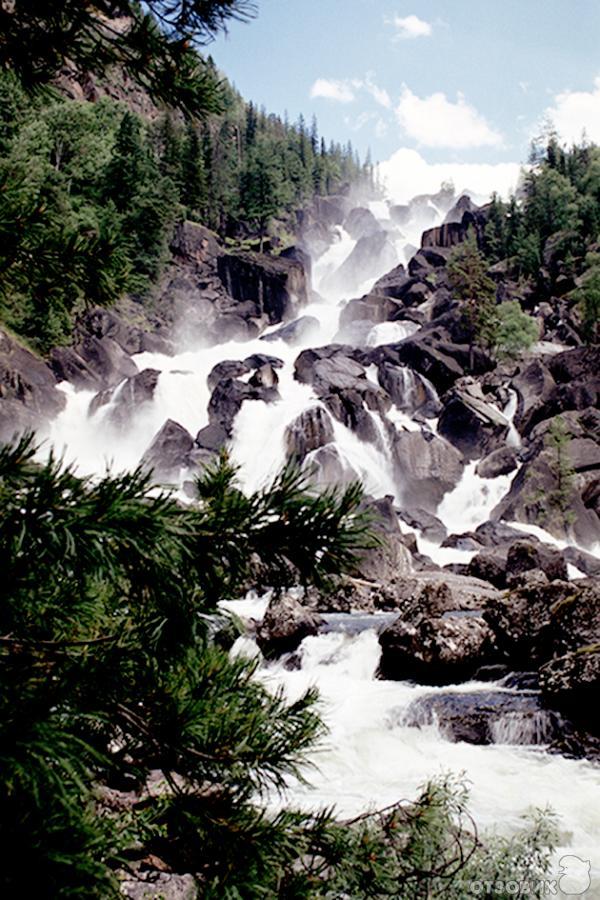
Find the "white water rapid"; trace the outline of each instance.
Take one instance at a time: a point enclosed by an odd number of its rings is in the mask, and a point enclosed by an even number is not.
[[[310,808],[334,805],[344,816],[413,796],[426,779],[445,772],[463,773],[471,785],[473,814],[482,828],[517,829],[524,814],[533,807],[551,806],[559,817],[562,850],[591,861],[600,886],[600,769],[590,764],[546,753],[543,747],[514,743],[527,737],[516,723],[507,720],[496,727],[496,743],[485,747],[447,740],[435,724],[411,728],[402,721],[415,699],[435,692],[489,690],[490,685],[468,684],[450,688],[434,688],[375,679],[379,653],[375,619],[362,630],[335,630],[305,640],[300,649],[301,669],[289,671],[282,661],[261,668],[260,675],[272,688],[282,686],[292,699],[313,683],[318,686],[329,735],[314,754],[315,770],[309,773],[311,785],[290,784],[290,800]],[[120,471],[133,468],[167,419],[173,419],[194,435],[208,423],[207,406],[211,395],[206,379],[214,365],[224,360],[243,360],[256,352],[281,358],[284,364],[278,371],[280,402],[245,402],[235,420],[231,451],[245,489],[253,490],[267,483],[285,461],[284,433],[287,426],[307,407],[320,404],[311,387],[294,380],[293,362],[303,349],[332,343],[337,333],[342,301],[363,295],[391,266],[362,282],[359,277],[352,293],[326,289],[327,280],[348,258],[356,242],[340,227],[333,244],[313,265],[313,281],[317,299],[300,313],[319,319],[320,332],[291,347],[284,340],[236,342],[184,352],[172,357],[143,352],[134,358],[140,370],[151,367],[161,372],[153,400],[136,411],[124,432],[110,423],[111,402],[90,415],[88,411],[93,394],[62,384],[68,404],[48,430],[49,443],[83,474],[97,474],[107,468]],[[366,444],[342,424],[334,421],[335,445],[349,477],[360,476],[369,495],[390,495],[399,502],[401,493],[382,421],[373,414],[381,441]],[[450,533],[465,533],[483,523],[510,486],[512,475],[489,479],[478,478],[471,463],[453,492],[448,493],[436,512]],[[364,342],[369,348],[400,340],[417,328],[412,322],[375,324]],[[423,208],[416,217],[391,236],[400,262],[405,262],[405,245],[419,242]],[[469,561],[471,552],[445,548],[418,538],[419,549],[440,564]],[[243,616],[261,618],[268,598],[251,598],[230,605]],[[393,409],[388,417],[397,429],[421,429],[403,409]],[[445,212],[428,203],[427,227],[441,221]],[[386,204],[371,204],[371,211],[388,227]],[[237,652],[258,652],[247,637],[238,641]],[[515,396],[503,412],[510,423],[515,412]],[[515,445],[520,438],[513,427],[508,441]],[[366,374],[376,382],[376,369]],[[406,369],[407,391],[412,374]]]

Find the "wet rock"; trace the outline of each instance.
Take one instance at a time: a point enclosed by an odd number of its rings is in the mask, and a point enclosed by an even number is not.
[[[277,357],[265,354],[256,353],[248,357],[244,360],[244,364],[250,369],[252,370],[260,368],[265,365],[269,365],[276,370],[284,367],[284,361]]]
[[[248,365],[248,363],[237,360],[225,360],[216,364],[211,370],[206,381],[211,392],[220,381],[227,379],[236,379],[249,373],[253,367]]]
[[[275,368],[267,363],[257,369],[247,383],[254,387],[267,389],[271,391],[277,388],[279,382],[279,378]],[[275,395],[272,395],[271,399],[275,399]]]
[[[284,439],[287,457],[303,461],[309,453],[334,441],[334,433],[333,424],[330,416],[326,410],[319,406],[313,406],[301,413],[291,424],[287,426]]]
[[[503,551],[498,548],[486,548],[475,555],[468,564],[467,569],[468,574],[486,581],[499,588],[506,588],[506,573],[507,569],[506,560],[506,550]]]
[[[312,263],[311,256],[303,249],[300,246],[295,245],[286,248],[279,254],[280,258],[292,260],[301,264],[306,274],[308,282],[310,285],[312,272]]]
[[[475,471],[480,478],[493,479],[503,475],[509,474],[517,468],[518,464],[518,455],[516,450],[512,447],[498,447],[479,461]]]
[[[128,356],[145,351],[173,355],[174,351],[174,344],[165,335],[156,331],[148,331],[128,323],[114,310],[101,307],[95,307],[85,312],[78,320],[75,331],[76,339],[76,347],[83,338],[91,336],[101,339],[107,337],[115,341]],[[149,321],[146,326],[150,327]]]
[[[230,436],[224,427],[218,423],[211,423],[200,430],[197,434],[195,440],[195,445],[200,449],[213,452],[217,452],[227,446]]]
[[[232,436],[233,423],[244,402],[248,400],[261,400],[265,402],[272,402],[280,398],[276,387],[267,387],[257,386],[231,378],[227,378],[218,382],[213,391],[208,405],[209,424],[221,428],[228,438]],[[200,443],[201,431],[196,439]]]
[[[319,320],[313,316],[303,316],[285,325],[266,335],[262,335],[260,339],[266,342],[273,342],[278,340],[282,340],[289,345],[293,345],[306,342],[317,336],[320,328]]]
[[[270,601],[262,622],[258,627],[256,633],[257,642],[264,655],[268,658],[273,658],[295,650],[306,637],[317,634],[322,623],[321,617],[316,613],[309,610],[290,594],[285,594]]]
[[[69,381],[77,388],[85,390],[99,390],[102,386],[102,380],[98,373],[92,369],[78,353],[71,347],[58,347],[51,350],[49,362],[57,381]]]
[[[194,447],[194,440],[187,430],[173,419],[168,419],[157,434],[143,456],[141,462],[144,467],[151,470],[156,480],[163,482],[178,481],[181,471],[190,467],[190,455]]]
[[[469,679],[479,667],[493,659],[495,652],[493,633],[481,616],[464,615],[441,618],[422,618],[414,622],[399,619],[378,636],[382,651],[378,675],[385,680],[400,680],[413,679],[425,684],[442,684],[455,683]]]
[[[463,742],[478,745],[499,744],[546,745],[560,733],[562,722],[560,716],[543,708],[536,693],[518,693],[496,690],[452,693],[442,692],[421,697],[414,701],[401,719],[402,724],[414,727],[437,725],[443,737],[453,742]]]
[[[412,569],[411,556],[403,542],[397,515],[393,505],[393,498],[388,496],[378,499],[366,499],[362,507],[371,517],[371,527],[379,542],[373,547],[359,552],[353,574],[362,579],[380,584],[386,584],[410,573]]]
[[[342,457],[336,445],[330,443],[309,453],[305,459],[303,468],[312,483],[316,486],[331,486],[344,487],[360,479],[358,474],[348,461]]]
[[[474,395],[474,392],[465,390],[453,390],[447,398],[441,413],[438,424],[438,433],[452,444],[462,453],[466,460],[473,460],[489,452],[505,442],[509,430],[507,420],[495,407]]]
[[[407,366],[398,366],[388,362],[382,362],[378,368],[378,379],[381,386],[390,397],[395,406],[399,409],[412,415],[418,411],[426,418],[434,418],[438,416],[441,410],[441,405],[434,387],[427,379],[415,372]]]
[[[402,486],[402,506],[421,508],[434,513],[445,494],[457,485],[463,475],[463,464],[461,454],[449,443],[432,433],[426,434],[414,431],[396,432],[394,443],[394,458],[399,482]]]

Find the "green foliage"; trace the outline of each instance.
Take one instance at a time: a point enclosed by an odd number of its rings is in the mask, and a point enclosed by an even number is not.
[[[575,518],[572,508],[572,503],[574,488],[575,471],[572,464],[569,449],[571,437],[565,421],[562,416],[556,416],[551,422],[545,437],[545,446],[550,451],[552,460],[552,470],[555,483],[550,491],[545,492],[544,501],[550,511],[555,513],[562,525],[565,535],[568,536]]]
[[[105,81],[116,67],[124,72],[156,101],[170,105],[197,117],[219,110],[221,101],[218,80],[213,69],[195,48],[207,43],[218,33],[225,30],[230,19],[246,20],[254,15],[257,7],[249,0],[177,0],[167,3],[157,0],[147,0],[142,4],[132,0],[97,0],[92,4],[83,0],[63,0],[58,4],[50,0],[39,0],[33,3],[19,1],[0,5],[0,68],[12,70],[28,90],[48,85],[64,66],[75,67],[79,72],[91,73]]]
[[[584,336],[589,343],[598,342],[599,338],[600,308],[600,255],[596,253],[589,253],[586,257],[586,269],[583,275],[581,286],[572,294],[578,304],[582,315]]]
[[[427,786],[417,801],[349,822],[336,822],[331,813],[267,812],[264,793],[282,790],[288,777],[305,778],[308,751],[323,733],[312,690],[290,704],[280,692],[269,692],[255,675],[256,662],[229,655],[212,636],[224,616],[216,611],[217,600],[237,596],[248,576],[250,555],[259,560],[265,582],[280,586],[299,582],[319,584],[352,563],[354,552],[369,541],[366,521],[358,511],[361,495],[357,487],[318,495],[307,493],[299,474],[286,469],[271,487],[247,498],[235,485],[235,471],[224,458],[197,482],[197,500],[185,507],[155,490],[142,472],[93,480],[79,478],[53,458],[36,464],[30,438],[0,450],[0,765],[0,837],[4,854],[0,877],[3,894],[54,898],[118,896],[117,872],[151,854],[174,872],[194,872],[203,896],[255,898],[341,896],[433,896],[426,891],[452,889],[469,859],[497,872],[503,852],[490,852],[465,825],[465,792],[447,780]],[[541,870],[545,856],[529,853],[540,837],[529,833],[511,848],[514,864]]]
[[[457,246],[453,251],[448,262],[447,270],[448,278],[453,297],[463,303],[463,314],[471,345],[477,345],[488,348],[494,345],[496,321],[496,286],[487,273],[488,264],[483,254],[478,248],[475,234],[471,231],[466,240]]]
[[[517,356],[522,352],[530,348],[539,337],[538,326],[535,319],[523,312],[517,301],[507,301],[498,305],[496,309],[497,321],[494,337],[494,345],[496,354],[501,358],[512,358]]]
[[[246,104],[226,83],[222,84],[223,111],[198,124],[167,114],[151,125],[122,105],[106,99],[93,103],[28,98],[11,74],[0,75],[0,99],[7,99],[0,115],[0,319],[43,351],[69,340],[76,315],[87,305],[110,305],[128,290],[142,299],[149,298],[169,257],[168,245],[176,219],[185,215],[233,237],[258,231],[262,244],[271,218],[294,219],[294,210],[313,195],[316,160],[309,137],[299,126],[291,126]],[[370,176],[348,151],[336,146],[318,158],[319,180],[336,190],[342,182]]]

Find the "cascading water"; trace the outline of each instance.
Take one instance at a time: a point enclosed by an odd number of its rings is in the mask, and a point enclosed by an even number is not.
[[[473,813],[483,827],[516,828],[527,809],[551,805],[560,817],[562,846],[600,869],[600,774],[592,764],[545,753],[541,746],[526,746],[528,738],[544,739],[544,720],[528,721],[509,715],[495,724],[495,743],[487,747],[448,741],[434,723],[418,728],[403,724],[403,716],[417,699],[442,689],[375,679],[380,650],[374,627],[355,633],[353,629],[332,630],[304,641],[300,649],[301,668],[290,672],[282,661],[259,669],[259,676],[275,689],[281,685],[292,699],[312,684],[318,685],[329,736],[315,752],[316,769],[310,773],[311,787],[292,782],[288,799],[309,808],[335,805],[342,814],[354,815],[369,806],[381,807],[413,795],[429,777],[450,771],[465,773],[472,787]],[[313,266],[314,299],[301,313],[318,318],[320,332],[291,347],[281,339],[223,344],[170,357],[145,352],[135,358],[140,370],[150,367],[161,372],[153,398],[137,408],[125,431],[110,419],[118,394],[93,414],[88,414],[93,394],[63,385],[68,404],[49,429],[49,442],[83,473],[134,468],[167,418],[175,420],[193,435],[208,423],[207,407],[211,395],[206,378],[213,367],[224,359],[243,360],[255,353],[274,355],[284,362],[279,374],[279,403],[245,402],[234,421],[231,454],[240,467],[241,482],[248,491],[260,487],[276,473],[285,459],[285,432],[290,423],[311,406],[322,405],[311,387],[294,380],[294,360],[303,349],[331,343],[338,331],[342,300],[363,295],[390,266],[364,282],[358,277],[352,293],[325,287],[354,250],[356,242],[340,227],[332,244]],[[334,448],[341,478],[361,477],[369,494],[400,499],[402,486],[398,484],[388,428],[418,431],[424,426],[413,419],[411,395],[421,392],[435,404],[438,396],[430,383],[407,368],[402,373],[406,403],[389,411],[387,427],[377,413],[372,412],[376,442],[361,441],[355,433],[334,419]],[[484,480],[475,474],[475,463],[470,463],[456,488],[446,495],[436,513],[451,534],[471,531],[484,521],[508,489],[513,475]],[[413,322],[376,323],[365,338],[368,348],[398,341],[419,329]],[[429,226],[441,221],[443,211],[422,209],[416,219],[402,227],[403,235],[395,238],[399,261],[406,261],[405,246],[420,237],[421,219]],[[419,549],[441,564],[467,561],[472,554],[419,540]],[[229,606],[243,616],[261,619],[269,598],[251,597]],[[518,435],[512,424],[516,400],[513,396],[504,414],[511,425],[509,443],[518,445]],[[251,638],[241,638],[235,652],[258,653]],[[471,684],[446,689],[454,691],[482,691],[483,685]],[[371,211],[382,219],[386,210],[372,203]],[[372,366],[366,376],[377,383],[377,369]],[[435,435],[436,421],[430,419],[426,427]]]

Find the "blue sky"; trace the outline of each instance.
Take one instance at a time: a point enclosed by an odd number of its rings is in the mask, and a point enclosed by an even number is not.
[[[580,138],[584,126],[589,137],[600,142],[600,3],[596,0],[452,0],[420,0],[304,0],[303,4],[280,0],[259,0],[259,18],[247,25],[232,23],[228,37],[221,37],[209,48],[212,56],[245,97],[294,119],[302,112],[307,120],[316,113],[321,131],[329,138],[352,142],[363,155],[370,147],[375,161],[387,161],[399,153],[404,164],[418,158],[428,165],[494,165],[525,162],[530,139],[549,112],[567,141]]]

